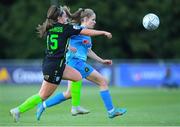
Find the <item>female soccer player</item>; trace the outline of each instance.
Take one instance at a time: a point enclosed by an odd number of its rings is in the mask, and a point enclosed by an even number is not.
[[[69,66],[65,64],[65,59],[66,59],[65,55],[67,50],[68,44],[67,42],[68,38],[74,35],[82,34],[90,36],[100,35],[104,35],[110,38],[112,37],[111,33],[105,31],[101,31],[86,29],[78,28],[71,25],[67,23],[68,18],[63,8],[60,8],[56,6],[52,5],[48,10],[47,14],[47,18],[43,24],[38,26],[37,29],[40,36],[40,37],[44,37],[44,35],[47,39],[47,47],[45,57],[43,63],[42,68],[44,79],[41,87],[38,94],[36,94],[30,97],[23,103],[17,107],[10,110],[11,115],[12,115],[15,122],[19,121],[20,114],[34,107],[39,103],[48,98],[56,89],[62,78],[66,80],[70,80],[75,82],[81,80],[82,78],[81,74],[76,70]]]
[[[126,109],[120,108],[114,108],[113,104],[112,103],[111,96],[108,89],[108,84],[104,77],[98,72],[90,65],[86,63],[87,59],[87,56],[103,64],[111,65],[112,64],[112,60],[105,59],[105,60],[101,58],[94,53],[91,48],[92,46],[91,38],[92,37],[79,34],[79,35],[72,36],[70,39],[70,48],[71,48],[66,55],[67,57],[67,64],[72,67],[79,71],[81,73],[82,77],[99,85],[100,90],[100,94],[108,113],[108,118],[113,118],[119,115],[123,115],[126,111]],[[72,105],[74,100],[77,102],[77,105],[73,106],[71,111],[73,116],[74,115],[85,113],[89,112],[80,108],[79,110],[78,107],[80,103],[76,101],[81,98],[76,96],[78,96],[78,91],[76,90],[80,90],[80,81],[78,82],[74,82],[74,85],[72,82],[72,85],[68,87],[68,90],[64,93],[59,93],[53,97],[45,101],[38,107],[37,114],[37,119],[39,120],[42,113],[45,109],[46,107],[50,107],[54,105],[58,104],[63,101],[72,96]],[[85,9],[85,10],[81,12],[80,18],[79,21],[81,21],[81,26],[79,26],[83,29],[93,29],[96,23],[96,16],[93,10],[89,9]],[[72,95],[70,95],[70,90],[71,92]]]

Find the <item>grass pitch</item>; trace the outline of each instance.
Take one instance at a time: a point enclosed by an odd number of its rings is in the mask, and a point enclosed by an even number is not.
[[[81,101],[81,105],[91,111],[88,115],[75,116],[71,116],[70,111],[71,105],[71,101],[69,100],[51,108],[47,109],[43,114],[40,121],[36,121],[35,113],[36,109],[35,108],[21,115],[20,122],[14,123],[12,119],[9,114],[9,110],[23,102],[26,98],[38,92],[40,86],[32,85],[26,86],[4,85],[0,85],[0,126],[133,126],[180,126],[180,89],[168,90],[170,89],[140,88],[130,88],[110,87],[112,98],[115,106],[119,106],[127,108],[128,112],[124,116],[111,119],[108,118],[102,101],[100,97],[98,87],[93,87],[87,86],[83,87]],[[56,92],[66,90],[66,86],[60,86]]]

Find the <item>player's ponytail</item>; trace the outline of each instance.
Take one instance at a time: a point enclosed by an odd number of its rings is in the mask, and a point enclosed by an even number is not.
[[[86,16],[88,18],[95,14],[95,12],[91,9],[88,8],[86,9],[79,8],[76,12],[72,13],[70,13],[70,9],[66,10],[65,8],[66,13],[69,17],[72,23],[76,23],[80,24],[84,19]]]
[[[36,28],[38,32],[37,32],[41,38],[46,35],[48,29],[53,26],[53,23],[54,25],[57,21],[58,16],[62,16],[63,10],[60,8],[54,5],[52,5],[48,10],[46,19],[42,25],[38,25],[38,27]]]
[[[76,11],[73,13],[70,12],[70,8],[66,7],[68,6],[63,6],[63,9],[66,13],[69,18],[69,22],[72,23],[80,23],[80,19],[81,13],[85,10],[81,8],[80,8]]]

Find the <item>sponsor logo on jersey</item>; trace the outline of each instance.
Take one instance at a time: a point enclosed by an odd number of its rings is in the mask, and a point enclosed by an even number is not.
[[[49,79],[49,75],[44,75],[44,79],[47,80]]]
[[[53,32],[58,32],[62,33],[63,31],[63,27],[56,27],[52,28],[48,31]]]
[[[79,30],[77,29],[81,29],[81,27],[76,25],[74,26],[73,27],[73,28]]]
[[[89,42],[89,40],[83,40],[83,44],[88,44]]]
[[[59,75],[57,78],[56,76],[56,81],[59,81],[60,79]]]
[[[85,67],[85,72],[88,72],[89,70],[89,68],[87,67]]]

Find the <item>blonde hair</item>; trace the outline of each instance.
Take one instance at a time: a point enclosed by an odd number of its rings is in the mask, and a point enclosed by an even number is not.
[[[80,24],[83,20],[85,17],[89,18],[96,13],[91,9],[87,8],[88,9],[83,9],[83,11],[81,11],[80,16],[79,14],[76,18],[76,20],[74,20],[75,22]]]
[[[91,9],[87,8],[88,9],[84,9],[84,10],[81,14],[80,19],[81,17],[81,20],[85,17],[89,18],[96,13]]]
[[[73,13],[70,12],[70,8],[69,8],[66,6],[62,7],[64,8],[64,10],[69,18],[69,22],[72,23],[80,23],[79,20],[80,17],[82,12],[85,11],[81,8],[80,8],[76,11]]]
[[[83,20],[85,17],[89,18],[96,13],[91,9],[87,8],[88,9],[84,9],[80,8],[75,12],[73,14],[71,13],[69,8],[65,8],[68,9],[68,10],[69,11],[65,10],[67,15],[69,16],[70,20],[71,23],[75,23],[80,24]]]

